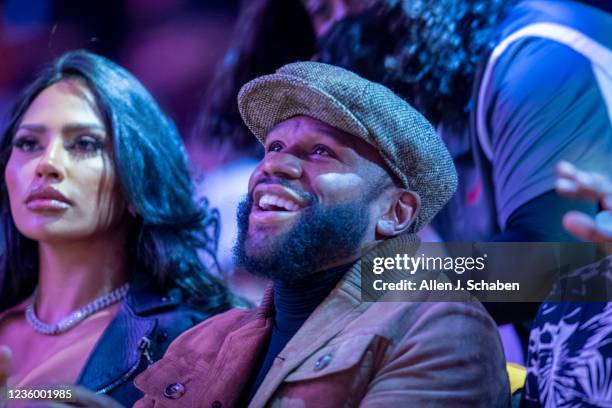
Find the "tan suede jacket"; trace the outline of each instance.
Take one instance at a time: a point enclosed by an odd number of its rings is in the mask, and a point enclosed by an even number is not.
[[[382,407],[505,407],[509,405],[509,388],[503,351],[495,324],[479,302],[360,302],[360,263],[357,262],[299,330],[277,357],[251,403],[251,407],[349,407],[353,406]],[[252,311],[235,309],[207,320],[180,336],[170,347],[164,357],[136,378],[135,385],[146,394],[135,407],[207,407],[218,408],[235,406],[247,380],[265,347],[273,322],[273,294],[271,286],[266,292],[260,307]]]

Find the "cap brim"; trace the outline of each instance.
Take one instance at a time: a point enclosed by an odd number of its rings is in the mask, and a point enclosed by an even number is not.
[[[272,74],[254,80],[246,84],[241,90],[238,97],[238,105],[240,113],[246,125],[263,144],[267,135],[276,124],[295,116],[303,115],[313,117],[334,127],[360,138],[374,146],[367,130],[363,125],[346,107],[335,98],[326,92],[299,78],[292,76],[280,74]]]

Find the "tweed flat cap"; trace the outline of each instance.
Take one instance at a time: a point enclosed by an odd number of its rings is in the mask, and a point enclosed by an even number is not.
[[[417,231],[430,220],[446,203],[454,193],[457,185],[457,174],[451,157],[445,146],[428,121],[405,101],[384,86],[365,79],[343,68],[316,62],[297,62],[283,66],[273,74],[256,78],[243,86],[238,96],[239,111],[246,125],[262,143],[272,128],[278,123],[295,116],[304,115],[312,117],[362,139],[376,148],[391,171],[396,175],[406,188],[413,190],[420,195],[422,206],[411,230]]]

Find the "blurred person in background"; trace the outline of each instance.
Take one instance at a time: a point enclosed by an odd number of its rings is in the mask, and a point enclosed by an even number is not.
[[[3,58],[0,68],[0,114],[5,113],[19,91],[27,84],[43,64],[56,56],[73,49],[86,49],[118,62],[139,78],[163,109],[172,119],[183,136],[191,128],[198,113],[203,92],[211,79],[217,62],[227,48],[230,33],[238,11],[239,0],[163,0],[159,1],[137,0],[93,0],[86,2],[75,0],[40,0],[32,2],[9,0],[0,3],[0,52]]]
[[[184,148],[172,121],[165,116],[147,90],[127,71],[104,58],[81,50],[64,54],[38,76],[16,102],[0,141],[0,166],[4,179],[0,193],[0,254],[0,345],[9,346],[0,353],[0,378],[10,387],[30,388],[50,384],[79,384],[98,393],[106,393],[127,407],[141,396],[131,382],[136,375],[162,356],[171,341],[191,326],[231,306],[232,297],[222,282],[210,272],[214,264],[218,226],[217,214],[204,202],[195,201]]]
[[[350,7],[341,8],[338,4],[362,3],[345,0],[304,0],[319,35],[319,60],[352,69],[371,79],[387,85],[411,102],[433,122],[453,155],[461,180],[457,194],[433,222],[442,240],[503,241],[562,241],[570,239],[560,221],[567,210],[577,209],[594,216],[596,205],[558,196],[554,191],[556,162],[567,159],[586,169],[606,171],[612,151],[611,109],[612,69],[606,62],[612,52],[612,14],[577,2],[496,0],[492,1],[402,0],[377,0],[369,10],[352,13]],[[341,20],[337,10],[345,10]]]
[[[530,336],[527,375],[522,404],[525,408],[555,406],[609,406],[612,399],[612,303],[600,301],[566,302],[550,299],[542,304],[534,322]],[[567,231],[581,240],[600,243],[607,256],[597,263],[587,267],[598,271],[584,269],[576,274],[581,280],[575,284],[567,279],[562,286],[607,288],[609,297],[612,286],[612,259],[609,255],[612,249],[612,179],[596,172],[586,172],[565,161],[557,165],[556,189],[561,194],[591,201],[599,205],[601,211],[595,217],[576,211],[568,212],[562,220]]]
[[[367,10],[357,6],[363,3],[346,0],[303,0],[317,33],[319,60],[348,68],[372,80],[385,84],[410,102],[432,122],[450,151],[459,174],[457,193],[431,223],[443,241],[558,242],[576,240],[563,228],[562,217],[569,211],[579,211],[593,217],[598,210],[594,203],[557,195],[555,191],[555,165],[560,160],[568,160],[588,170],[611,172],[612,140],[612,15],[603,9],[573,1],[515,0],[475,1],[422,0],[375,0]],[[509,305],[487,302],[486,307],[499,324],[513,322],[518,339],[509,326],[503,326],[510,361],[523,362],[531,324],[538,305],[525,303]]]
[[[242,293],[252,300],[259,299],[265,283],[251,278],[239,271],[233,274],[234,268],[231,251],[237,235],[235,219],[236,209],[246,190],[249,177],[264,152],[241,119],[239,114],[236,100],[240,87],[250,80],[258,76],[271,73],[284,64],[298,60],[308,60],[314,52],[315,39],[309,18],[300,1],[272,0],[250,0],[243,2],[225,57],[219,62],[214,77],[205,94],[203,107],[188,141],[190,154],[196,164],[205,171],[205,175],[198,187],[199,193],[207,197],[213,206],[219,208],[222,228],[220,235],[218,257],[221,267],[232,274],[232,279]]]

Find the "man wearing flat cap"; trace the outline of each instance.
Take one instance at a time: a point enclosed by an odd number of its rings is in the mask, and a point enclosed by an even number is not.
[[[248,194],[238,211],[239,236],[234,250],[238,266],[272,281],[257,310],[232,310],[208,320],[177,338],[163,358],[134,380],[145,394],[136,407],[230,407],[234,406],[329,407],[344,406],[485,407],[507,406],[510,397],[503,353],[494,322],[478,302],[361,302],[360,251],[386,241],[409,245],[419,242],[415,232],[430,220],[455,192],[456,174],[451,157],[429,123],[419,113],[386,88],[340,68],[312,61],[286,65],[273,74],[255,79],[243,86],[238,98],[240,112],[246,124],[265,147],[265,156],[250,177]]]

